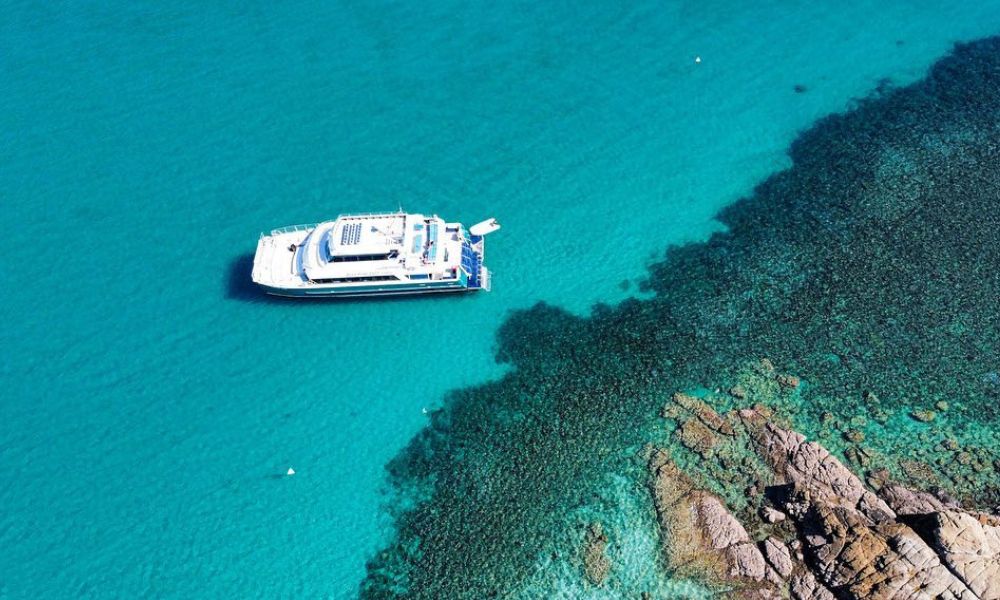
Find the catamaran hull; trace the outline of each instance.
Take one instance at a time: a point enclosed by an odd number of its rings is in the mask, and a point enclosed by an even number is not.
[[[448,223],[436,216],[400,212],[396,213],[377,213],[338,216],[335,220],[316,224],[296,225],[273,230],[270,235],[262,234],[258,240],[251,277],[267,294],[295,298],[345,298],[416,295],[438,293],[490,290],[490,272],[483,264],[484,252],[483,236],[500,228],[493,219],[475,226],[476,233],[469,234],[460,223]]]
[[[407,296],[437,293],[458,292],[474,292],[481,288],[470,288],[462,286],[445,286],[398,289],[386,288],[358,289],[312,289],[308,288],[294,289],[275,288],[267,286],[261,286],[266,293],[270,295],[292,298],[315,298],[319,297],[336,298],[348,298],[386,296]]]

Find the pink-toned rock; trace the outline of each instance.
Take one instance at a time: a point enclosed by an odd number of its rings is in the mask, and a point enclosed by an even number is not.
[[[792,573],[794,565],[790,551],[786,545],[773,537],[769,537],[762,544],[763,555],[769,564],[782,579],[787,579]]]
[[[889,506],[865,487],[863,482],[819,444],[807,441],[805,437],[794,431],[786,430],[768,422],[759,432],[758,437],[763,456],[769,463],[779,477],[808,491],[812,498],[823,503],[861,509],[870,519],[881,522],[893,519],[896,515]]]
[[[789,591],[790,595],[793,600],[836,600],[835,596],[826,587],[816,580],[815,576],[810,571],[802,571],[792,576],[789,585]]]
[[[713,548],[718,549],[724,549],[742,543],[751,541],[750,537],[743,525],[726,509],[718,498],[704,492],[699,497],[696,508],[701,526]]]
[[[725,552],[729,568],[729,577],[736,579],[749,579],[755,581],[759,581],[765,578],[767,565],[763,556],[756,546],[749,542],[729,546]]]
[[[901,516],[927,514],[941,511],[951,508],[957,508],[957,504],[944,502],[936,496],[927,492],[911,490],[901,485],[893,483],[887,483],[881,487],[878,494],[893,510],[896,514]]]
[[[1000,600],[1000,526],[995,518],[956,510],[947,510],[935,513],[915,525],[931,543],[951,572],[958,576],[974,594],[983,600]]]
[[[785,514],[771,507],[764,507],[761,511],[761,516],[764,521],[771,524],[775,524],[783,521],[787,518]]]
[[[931,494],[913,491],[891,483],[881,486],[881,498],[866,488],[862,481],[820,445],[806,440],[802,435],[767,422],[761,425],[759,415],[740,415],[749,426],[756,424],[755,437],[762,456],[772,467],[777,478],[793,485],[793,493],[782,508],[792,519],[806,544],[805,561],[815,577],[831,591],[845,597],[882,599],[905,598],[1000,599],[1000,522],[978,519]],[[921,534],[899,519],[898,515],[930,515],[931,520]]]
[[[705,579],[737,585],[751,597],[765,597],[774,586],[763,579],[769,574],[769,568],[763,556],[744,527],[726,508],[719,498],[705,491],[694,489],[686,475],[679,470],[665,451],[657,450],[652,453],[649,466],[653,477],[652,484],[654,502],[661,528],[667,541],[666,553],[667,561],[673,569]]]
[[[762,522],[754,519],[754,531],[769,531],[781,535],[796,530],[790,545],[773,536],[757,543],[718,497],[697,488],[662,451],[652,451],[653,494],[671,566],[696,576],[708,574],[707,578],[729,588],[740,598],[790,598],[794,600],[877,599],[1000,600],[1000,518],[966,511],[944,497],[903,487],[890,481],[888,472],[877,469],[869,475],[877,494],[820,445],[773,423],[768,409],[759,406],[726,415],[738,436],[751,435],[749,440],[737,438],[735,444],[749,442],[770,467],[771,473],[753,473],[754,481],[779,484],[769,492],[754,485],[747,499],[751,507],[758,501],[756,492],[764,492],[775,506],[758,507]],[[712,416],[703,419],[694,412],[702,401],[684,396],[674,406],[698,426],[690,426],[690,433],[718,436]],[[733,463],[732,468],[745,468],[744,463]]]

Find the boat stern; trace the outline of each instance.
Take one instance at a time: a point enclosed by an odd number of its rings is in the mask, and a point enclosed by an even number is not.
[[[289,290],[300,287],[307,281],[302,273],[301,258],[301,245],[308,235],[308,231],[298,231],[286,232],[276,231],[269,235],[260,235],[255,253],[251,277],[253,281],[271,291]]]

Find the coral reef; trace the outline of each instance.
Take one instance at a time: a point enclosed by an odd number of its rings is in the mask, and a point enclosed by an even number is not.
[[[753,542],[737,531],[688,540],[689,547],[711,546],[707,554],[685,552],[675,529],[677,574],[702,572],[699,562],[727,564],[728,572],[762,574],[766,582],[788,570],[781,544],[802,527],[816,529],[788,551],[794,562],[788,585],[800,598],[852,593],[847,571],[794,569],[803,559],[820,566],[836,538],[852,549],[886,549],[896,566],[923,559],[931,573],[938,563],[975,594],[980,557],[940,536],[971,518],[983,525],[982,538],[992,540],[988,520],[953,507],[990,511],[1000,503],[1000,439],[995,427],[1000,415],[1000,323],[996,309],[1000,283],[1000,38],[958,46],[919,82],[904,88],[886,88],[846,113],[825,118],[800,136],[790,148],[791,165],[719,215],[728,230],[703,243],[671,248],[641,286],[651,297],[596,308],[584,319],[544,304],[512,315],[498,331],[498,358],[514,367],[503,380],[458,391],[387,468],[397,496],[395,539],[371,559],[361,593],[366,598],[508,598],[553,555],[579,555],[554,533],[577,529],[566,512],[599,501],[608,473],[629,473],[643,444],[654,440],[695,487],[678,498],[701,522],[730,523],[718,509],[724,506]],[[751,417],[788,433],[771,454],[748,451],[745,442]],[[634,589],[614,571],[601,590],[636,597],[648,589]],[[889,498],[909,497],[914,511],[939,503],[947,509],[907,514],[893,508]],[[763,500],[788,484],[787,503],[769,502],[770,520],[760,518]],[[833,477],[817,496],[798,493],[816,485],[813,468]],[[675,389],[694,390],[704,381],[719,381],[718,389],[674,396]],[[872,591],[889,589],[897,580],[870,581]],[[937,521],[918,521],[926,514],[943,515]],[[862,561],[846,568],[865,574]],[[845,464],[865,477],[848,476]],[[820,443],[803,441],[792,429]]]

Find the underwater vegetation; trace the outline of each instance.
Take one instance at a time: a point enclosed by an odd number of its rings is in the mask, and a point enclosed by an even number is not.
[[[681,469],[691,471],[738,513],[746,491],[693,467],[699,460],[697,436],[676,435],[664,426],[661,410],[677,390],[689,390],[719,411],[740,408],[746,397],[739,389],[766,358],[788,379],[772,379],[775,414],[811,439],[816,439],[863,477],[879,472],[911,486],[941,489],[967,506],[988,510],[1000,503],[1000,443],[995,432],[1000,413],[1000,37],[958,46],[912,86],[882,89],[847,112],[822,119],[791,144],[792,167],[774,175],[718,216],[729,229],[702,243],[670,248],[663,260],[651,266],[644,287],[653,297],[596,308],[586,319],[543,304],[511,316],[498,331],[498,359],[515,367],[502,380],[454,392],[417,437],[388,466],[394,491],[395,538],[371,560],[360,593],[367,598],[510,598],[559,561],[579,561],[579,543],[587,534],[573,514],[579,507],[604,502],[608,474],[635,476],[637,489],[646,490],[642,446],[651,442],[670,451]],[[636,596],[645,589],[615,569],[615,531],[605,527],[600,534],[611,555],[606,587]],[[699,389],[706,381],[735,394]]]

